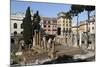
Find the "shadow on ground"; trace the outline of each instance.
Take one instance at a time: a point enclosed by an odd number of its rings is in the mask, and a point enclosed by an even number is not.
[[[94,58],[95,60],[95,57],[91,57],[83,60],[81,59],[75,59],[77,60],[73,59],[73,56],[65,55],[61,56],[60,55],[57,59],[50,61],[42,63],[44,64],[55,64],[66,63],[70,63],[83,62],[88,62],[93,60]]]

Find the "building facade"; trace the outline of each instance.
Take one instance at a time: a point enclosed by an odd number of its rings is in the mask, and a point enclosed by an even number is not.
[[[11,23],[9,24],[11,24],[10,29],[11,27],[11,35],[14,36],[14,34],[22,34],[23,32],[23,21],[22,21],[25,16],[25,14],[23,13],[13,13],[15,14],[11,14],[11,18],[10,19]]]
[[[90,34],[95,34],[95,24],[96,26],[95,20],[95,16],[91,16],[90,18],[90,22],[89,23],[88,22],[88,20],[82,21],[80,22],[79,27],[79,32],[87,32],[87,22],[88,24],[88,32]]]
[[[46,34],[55,35],[56,35],[57,31],[57,19],[55,18],[43,17],[41,17],[41,21],[40,24],[43,29],[44,30]]]
[[[11,31],[11,36],[14,36],[14,34],[20,35],[23,34],[23,18],[25,17],[25,13],[13,13],[15,14],[11,14],[11,19],[10,17],[11,23],[10,22],[11,25],[10,27]],[[44,30],[46,34],[55,35],[56,35],[57,31],[57,19],[56,18],[42,17],[41,18],[40,24],[42,29]],[[32,14],[31,14],[32,16],[34,15]],[[33,20],[33,17],[32,18]]]
[[[91,16],[90,18],[89,29],[90,34],[95,34],[96,29],[96,25],[95,16]]]
[[[58,12],[57,25],[58,35],[63,35],[70,31],[71,29],[71,24],[70,20],[66,18],[66,16],[64,12],[60,12],[59,14]]]

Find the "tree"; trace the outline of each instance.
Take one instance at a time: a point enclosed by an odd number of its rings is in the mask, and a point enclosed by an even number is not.
[[[30,41],[31,39],[32,41],[32,22],[31,18],[30,7],[28,7],[26,11],[25,18],[23,20],[23,37],[26,45],[28,46],[28,45]]]
[[[34,30],[38,30],[39,32],[41,25],[40,27],[40,23],[39,25],[41,19],[39,15],[39,11],[38,11],[34,14],[32,24],[33,22],[33,36],[34,34]]]
[[[88,24],[90,24],[90,13],[95,10],[95,6],[84,6],[85,11],[87,11],[88,21],[86,24],[87,34],[87,49],[89,45],[88,46],[89,39],[88,32],[89,32],[88,28]]]
[[[72,5],[71,8],[71,12],[75,15],[73,16],[77,16],[77,44],[80,48],[79,44],[78,35],[78,22],[79,14],[84,11],[84,6],[80,5]]]

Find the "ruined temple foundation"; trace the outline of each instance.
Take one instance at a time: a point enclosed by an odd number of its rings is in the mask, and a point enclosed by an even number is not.
[[[33,40],[33,47],[41,48],[41,32],[36,30],[35,29]]]
[[[54,48],[55,50],[54,43],[52,44],[47,43],[46,40],[40,40],[42,39],[41,36],[41,32],[40,31],[36,31],[35,29],[33,40],[33,49],[38,52],[40,53],[44,52],[48,52],[48,56],[52,59],[54,58],[54,50],[55,52]],[[50,47],[47,47],[48,46]]]
[[[36,48],[40,49],[41,51],[44,50],[46,51],[47,49],[47,44],[46,40],[44,41],[40,39],[42,39],[41,36],[41,32],[36,30],[34,31],[33,42],[33,49]]]

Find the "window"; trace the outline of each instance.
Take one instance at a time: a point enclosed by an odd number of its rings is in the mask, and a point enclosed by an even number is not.
[[[12,37],[11,39],[11,43],[14,43],[14,39]]]
[[[92,30],[94,30],[94,27],[92,27]]]
[[[90,32],[90,26],[88,29],[88,32]]]
[[[65,28],[63,28],[63,32],[65,32]]]
[[[84,44],[84,41],[80,42],[83,44]]]
[[[66,28],[66,34],[68,32],[68,28]]]
[[[50,27],[50,25],[47,26]]]
[[[44,24],[46,24],[46,20],[44,20]]]
[[[68,26],[68,24],[65,25]]]
[[[53,29],[53,31],[58,31],[55,29]]]
[[[71,28],[69,28],[69,32],[71,33]]]
[[[17,28],[17,23],[14,23],[14,28]]]
[[[69,23],[70,28],[71,27],[71,23]]]
[[[63,24],[65,21],[66,20],[63,20]]]
[[[46,29],[43,30],[46,31]]]
[[[23,22],[21,25],[21,29],[23,29]]]
[[[48,21],[48,24],[50,24],[50,21]]]
[[[23,34],[23,31],[20,33]]]
[[[63,27],[65,25],[63,22]]]
[[[48,31],[51,31],[49,28]]]
[[[94,24],[94,22],[91,23]]]
[[[89,41],[88,40],[88,44],[91,44],[93,42]]]
[[[18,32],[14,31],[14,35],[17,35],[17,33]]]
[[[57,30],[57,35],[61,35],[61,28],[58,27]]]
[[[43,26],[46,27],[46,25]]]

